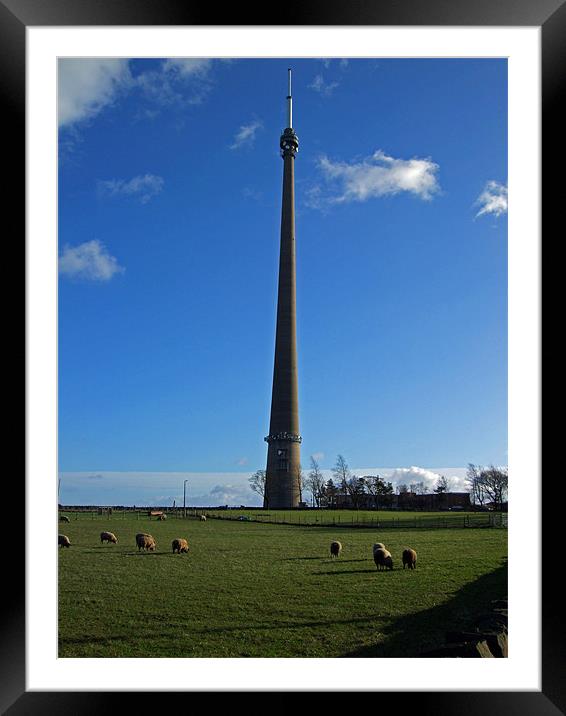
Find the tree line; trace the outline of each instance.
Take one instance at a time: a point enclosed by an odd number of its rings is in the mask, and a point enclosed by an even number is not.
[[[342,496],[348,496],[350,504],[354,509],[368,505],[368,501],[376,509],[391,507],[394,495],[425,494],[429,491],[423,481],[406,484],[398,484],[395,489],[392,483],[378,475],[358,476],[352,474],[343,455],[338,455],[332,471],[333,477],[325,479],[317,460],[311,456],[310,461],[310,470],[305,474],[300,464],[296,471],[297,488],[299,493],[299,501],[303,502],[304,492],[310,493],[312,506],[319,508],[333,508],[339,503]],[[470,463],[468,467],[466,481],[469,488],[471,502],[481,507],[489,503],[496,509],[501,509],[507,497],[507,489],[508,473],[507,468],[477,466]],[[249,479],[251,489],[265,499],[266,470],[257,470]],[[440,495],[450,492],[453,483],[442,474],[437,480],[433,492]]]

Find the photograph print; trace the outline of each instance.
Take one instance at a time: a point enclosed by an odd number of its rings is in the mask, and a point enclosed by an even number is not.
[[[58,657],[171,658],[507,657],[507,519],[508,83],[506,58],[93,58],[58,59]]]

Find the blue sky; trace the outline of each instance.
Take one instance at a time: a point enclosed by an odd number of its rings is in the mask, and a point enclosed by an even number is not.
[[[452,466],[507,463],[507,63],[498,59],[345,60],[94,60],[59,61],[59,466],[63,490],[82,474],[95,502],[104,502],[111,476],[145,473],[150,483],[129,501],[140,505],[149,496],[179,497],[173,487],[161,490],[167,473],[200,474],[199,492],[204,503],[218,486],[238,485],[237,504],[246,499],[246,475],[265,466],[273,364],[282,168],[277,142],[285,123],[286,69],[293,66],[294,123],[301,146],[296,161],[297,282],[300,404],[303,466],[316,454],[323,469],[331,468],[340,452],[354,470],[377,465],[435,471]]]

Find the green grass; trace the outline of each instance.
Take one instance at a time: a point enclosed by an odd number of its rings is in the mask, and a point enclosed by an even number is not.
[[[442,644],[445,631],[467,627],[472,618],[488,609],[490,600],[507,596],[507,532],[499,529],[378,530],[350,528],[316,528],[209,519],[205,524],[193,519],[158,522],[145,517],[115,516],[110,519],[83,515],[58,530],[69,536],[73,547],[59,550],[59,657],[313,657],[415,656],[421,651]],[[375,541],[383,541],[393,554],[396,568],[391,572],[376,572],[370,548]],[[135,545],[135,532],[148,531],[157,539],[157,552],[139,553]],[[404,546],[414,547],[419,555],[416,571],[403,570],[400,559]],[[188,538],[190,554],[172,555],[171,542],[174,537]],[[343,543],[343,553],[337,560],[329,557],[329,542],[335,538]],[[119,538],[118,545],[100,544],[99,532],[112,530]]]
[[[226,510],[210,509],[202,509],[198,511],[218,519],[235,520],[242,516],[246,516],[255,521],[274,523],[338,526],[373,526],[382,528],[412,527],[435,528],[473,526],[488,526],[492,523],[506,525],[507,514],[457,511],[431,512],[422,512],[386,510],[337,510],[333,509],[283,510],[267,510],[248,508]]]

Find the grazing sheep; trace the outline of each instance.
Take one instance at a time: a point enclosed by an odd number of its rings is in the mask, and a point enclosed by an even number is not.
[[[69,523],[70,521],[69,517],[65,515],[61,515],[60,517],[60,521],[62,522]]]
[[[201,514],[200,517],[200,521],[205,522],[207,519],[206,515]]]
[[[393,563],[391,554],[388,550],[384,549],[378,549],[374,551],[374,560],[378,571],[385,569],[393,570]]]
[[[69,538],[65,535],[59,534],[58,537],[58,545],[61,547],[70,547],[71,545]]]
[[[182,552],[189,553],[189,546],[187,540],[183,538],[177,538],[172,541],[172,549],[173,553],[177,552],[179,554]]]
[[[331,557],[338,557],[340,554],[342,550],[342,546],[340,542],[338,541],[333,541],[330,545],[330,551]]]
[[[142,549],[147,550],[154,551],[156,546],[155,539],[150,535],[146,533],[137,533],[136,536],[136,543],[139,552]]]
[[[373,553],[374,553],[379,549],[386,549],[384,544],[382,543],[374,543],[373,548]]]
[[[411,548],[407,548],[403,550],[402,556],[403,568],[404,570],[406,564],[409,569],[415,569],[416,567],[417,554],[415,550]]]
[[[162,514],[157,517],[158,522],[159,521],[163,521],[167,519],[166,515]]]
[[[104,531],[100,533],[100,537],[101,543],[107,542],[110,543],[110,542],[116,544],[118,540],[116,536],[112,533],[110,532]]]

